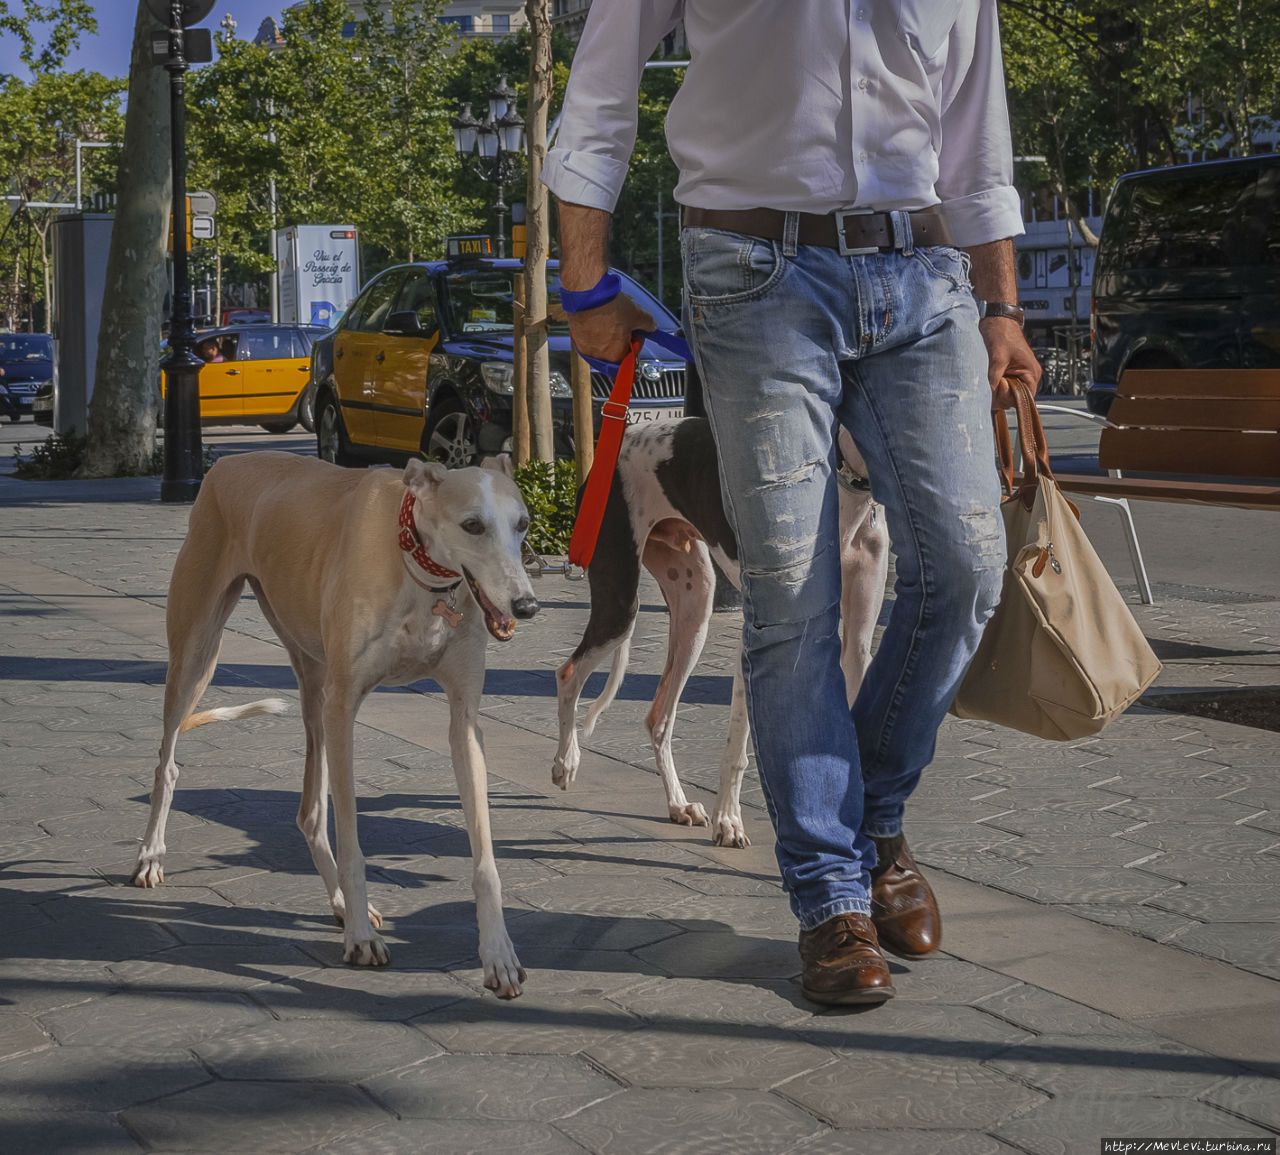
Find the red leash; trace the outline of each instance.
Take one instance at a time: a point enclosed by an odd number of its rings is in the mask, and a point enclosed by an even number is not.
[[[637,357],[646,339],[643,335],[633,335],[628,355],[621,362],[609,398],[603,405],[601,430],[598,438],[592,467],[588,476],[575,522],[568,553],[569,562],[585,569],[592,559],[609,494],[628,414]]]

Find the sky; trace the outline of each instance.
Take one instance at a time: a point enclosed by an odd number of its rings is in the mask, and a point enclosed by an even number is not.
[[[98,34],[82,38],[79,48],[71,53],[65,66],[68,70],[85,69],[111,76],[127,76],[131,43],[138,0],[95,0],[94,6],[99,28]],[[216,0],[212,13],[200,24],[216,32],[224,17],[229,13],[237,23],[236,36],[251,40],[263,19],[270,15],[280,20],[282,10],[290,0]],[[26,69],[18,62],[18,42],[11,36],[0,34],[0,72],[12,72],[26,77]]]

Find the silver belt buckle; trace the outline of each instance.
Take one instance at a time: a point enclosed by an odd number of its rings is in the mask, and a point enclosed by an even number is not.
[[[858,256],[874,254],[879,252],[879,246],[859,247],[849,247],[846,242],[844,222],[846,218],[860,216],[868,216],[873,214],[865,212],[848,212],[838,211],[834,214],[836,228],[838,252],[843,256]]]

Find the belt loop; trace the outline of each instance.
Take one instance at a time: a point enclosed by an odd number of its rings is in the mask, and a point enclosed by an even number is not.
[[[798,212],[789,211],[784,214],[783,234],[782,239],[783,255],[787,257],[794,257],[797,251],[798,235],[800,220],[800,216]]]
[[[890,214],[893,236],[893,247],[909,257],[913,251],[913,239],[909,212],[902,210],[894,210]]]

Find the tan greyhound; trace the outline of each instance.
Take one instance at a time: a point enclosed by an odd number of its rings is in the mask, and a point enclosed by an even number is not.
[[[353,728],[358,708],[373,688],[433,677],[445,690],[450,706],[450,747],[475,866],[473,880],[485,985],[505,998],[519,995],[525,975],[506,931],[489,823],[485,761],[476,719],[484,680],[487,635],[504,641],[539,608],[520,554],[529,519],[506,456],[477,468],[453,470],[414,460],[403,471],[346,469],[287,453],[259,452],[222,458],[204,479],[171,580],[167,612],[169,655],[161,748],[148,824],[132,881],[147,888],[163,882],[164,829],[178,772],[173,753],[179,732],[206,722],[284,708],[278,699],[192,714],[216,668],[223,627],[247,582],[287,651],[298,681],[306,736],[305,772],[298,820],[337,917],[344,923],[344,960],[362,966],[388,963],[388,948],[375,932],[382,916],[368,904],[364,861],[358,841],[353,766]],[[327,838],[327,799],[333,793],[337,861]]]

